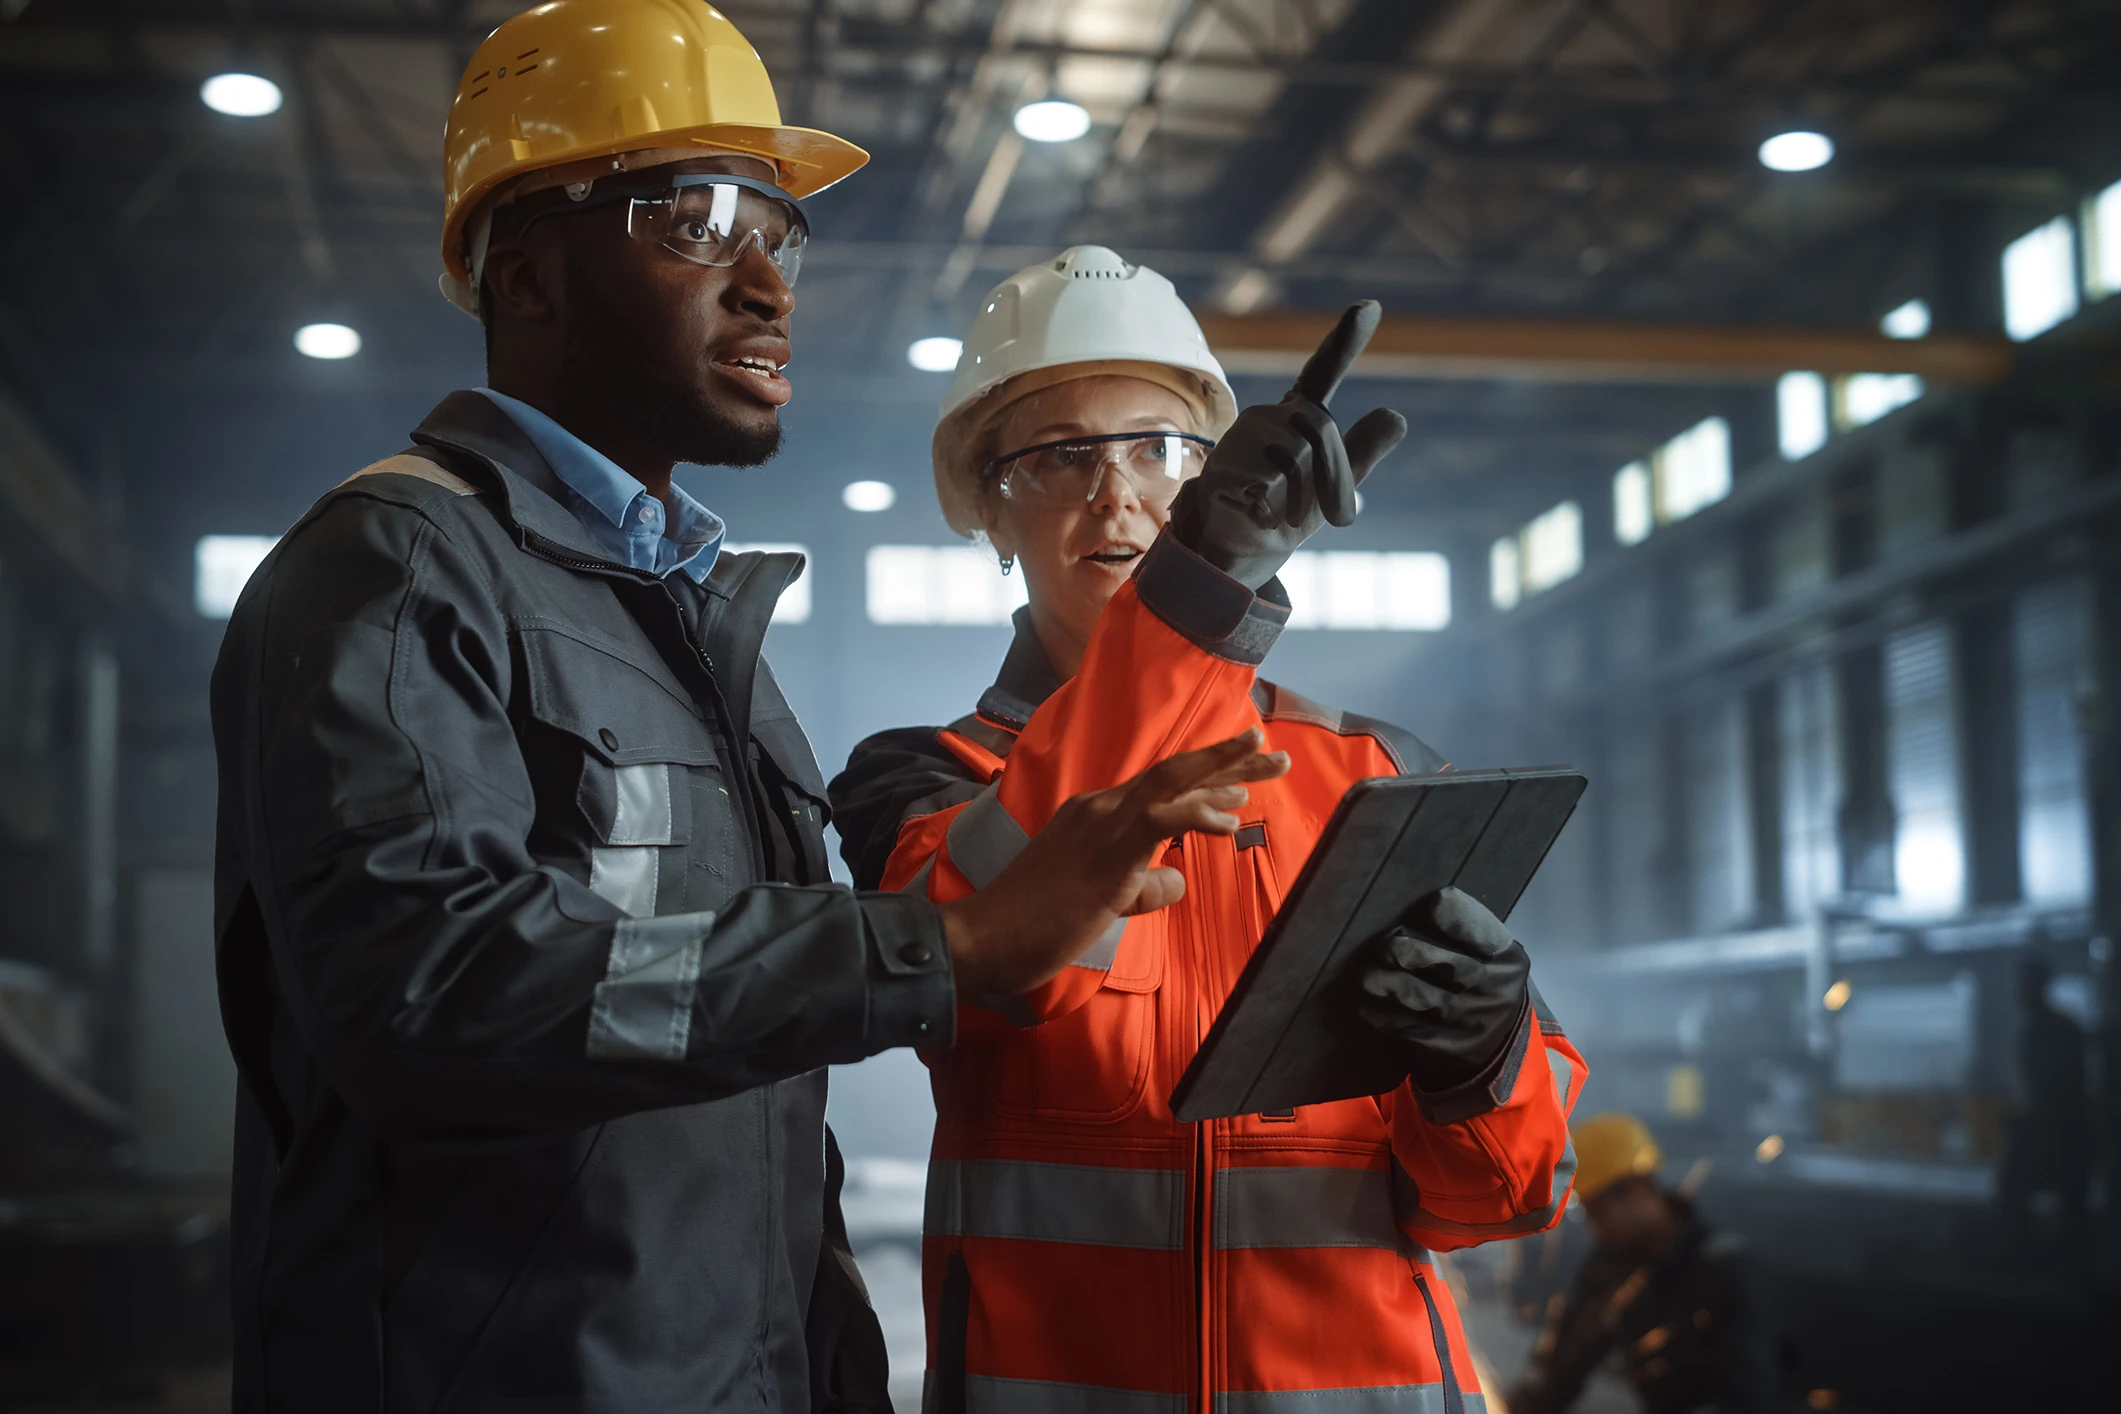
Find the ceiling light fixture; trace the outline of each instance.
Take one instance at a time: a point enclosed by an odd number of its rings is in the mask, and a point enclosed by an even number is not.
[[[888,510],[895,504],[896,494],[894,487],[886,482],[875,480],[859,480],[844,486],[842,494],[843,505],[849,510],[862,513],[874,513]]]
[[[956,368],[962,349],[962,340],[945,336],[932,336],[918,339],[909,344],[907,353],[908,361],[914,368],[926,372],[951,372]]]
[[[362,346],[361,336],[355,329],[339,323],[315,323],[300,327],[294,335],[294,345],[299,352],[311,358],[325,360],[336,360],[348,358],[358,353]]]
[[[1807,130],[1791,130],[1769,137],[1758,147],[1758,158],[1764,167],[1781,172],[1801,172],[1815,170],[1827,164],[1834,157],[1835,145],[1826,134]]]
[[[205,80],[200,89],[201,100],[212,110],[225,115],[237,117],[258,117],[271,114],[282,108],[283,96],[281,88],[269,79],[254,74],[231,72],[216,75]]]
[[[1091,116],[1082,105],[1063,99],[1049,99],[1028,104],[1018,109],[1014,116],[1014,127],[1019,134],[1028,140],[1046,143],[1059,143],[1075,140],[1088,132],[1092,124]]]
[[[1897,339],[1918,339],[1929,335],[1932,323],[1932,313],[1927,303],[1920,299],[1911,299],[1896,307],[1883,316],[1880,323],[1881,330],[1886,336]]]

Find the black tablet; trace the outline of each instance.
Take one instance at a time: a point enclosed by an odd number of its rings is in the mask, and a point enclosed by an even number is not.
[[[1170,1100],[1173,1113],[1187,1121],[1267,1112],[1391,1091],[1409,1074],[1403,1051],[1361,1021],[1354,1011],[1354,971],[1366,944],[1408,916],[1415,904],[1450,884],[1470,894],[1503,919],[1509,914],[1575,808],[1587,781],[1569,767],[1371,779],[1349,788]]]

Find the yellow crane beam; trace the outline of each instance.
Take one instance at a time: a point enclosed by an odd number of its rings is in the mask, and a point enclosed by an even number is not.
[[[1792,369],[1834,374],[1865,372],[1917,374],[1933,385],[1986,385],[2002,381],[2013,367],[2014,347],[2001,336],[1937,334],[1917,339],[1894,339],[1868,329],[1701,325],[1613,321],[1584,321],[1387,314],[1356,370],[1358,375],[1451,379],[1514,379],[1575,382],[1769,382]],[[1250,314],[1202,314],[1201,322],[1212,349],[1233,374],[1292,375],[1329,329],[1338,313],[1263,312]]]

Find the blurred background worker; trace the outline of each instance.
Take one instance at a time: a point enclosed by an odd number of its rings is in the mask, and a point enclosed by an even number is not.
[[[1185,895],[1160,915],[1129,921],[1046,985],[993,996],[963,993],[956,1048],[927,1051],[938,1111],[923,1238],[929,1409],[939,1414],[1238,1406],[1263,1411],[1342,1407],[1408,1414],[1468,1407],[1483,1393],[1433,1252],[1544,1230],[1560,1216],[1569,1184],[1566,1114],[1583,1084],[1584,1064],[1531,987],[1527,952],[1485,907],[1453,888],[1376,941],[1354,1002],[1401,1050],[1410,1077],[1387,1093],[1228,1119],[1180,1122],[1167,1099],[1344,792],[1361,778],[1441,770],[1444,759],[1404,729],[1322,705],[1256,675],[1290,617],[1279,573],[1307,539],[1357,520],[1356,487],[1407,431],[1399,414],[1379,408],[1340,430],[1326,406],[1377,324],[1373,302],[1346,311],[1281,400],[1241,411],[1193,316],[1163,276],[1100,246],[1078,246],[1023,270],[987,294],[931,440],[936,489],[949,524],[1024,570],[1030,596],[995,684],[949,728],[909,727],[868,739],[831,792],[855,881],[949,900],[988,883],[1073,794],[1117,784],[1163,750],[1257,730],[1291,769],[1223,802],[1232,837],[1174,840],[1162,861],[1185,877]]]
[[[2040,959],[2028,958],[2018,968],[2018,1106],[2011,1119],[1996,1192],[2017,1257],[2042,1264],[2081,1265],[2090,1257],[2083,1245],[2091,1140],[2083,1031],[2075,1019],[2051,1003],[2052,970]]]
[[[1594,1369],[1616,1352],[1647,1414],[1761,1414],[1775,1407],[1774,1336],[1741,1239],[1713,1231],[1701,1220],[1689,1198],[1661,1184],[1661,1153],[1647,1128],[1630,1114],[1601,1113],[1579,1122],[1572,1131],[1578,1159],[1576,1191],[1596,1245],[1536,1345],[1530,1367],[1505,1396],[1510,1414],[1561,1414],[1574,1404]]]

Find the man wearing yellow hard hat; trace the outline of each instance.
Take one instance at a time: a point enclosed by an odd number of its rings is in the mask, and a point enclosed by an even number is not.
[[[1762,1414],[1775,1407],[1774,1336],[1741,1240],[1709,1229],[1686,1194],[1666,1188],[1659,1178],[1662,1154],[1648,1128],[1632,1115],[1609,1112],[1591,1116],[1571,1128],[1578,1163],[1574,1191],[1597,1245],[1536,1345],[1530,1368],[1505,1397],[1509,1414],[1560,1414],[1575,1403],[1592,1371],[1617,1350],[1646,1414]]]
[[[1187,753],[1059,815],[987,889],[951,905],[831,885],[823,843],[825,783],[759,649],[777,597],[803,568],[799,555],[724,553],[722,521],[671,481],[675,462],[757,466],[776,450],[808,198],[867,160],[851,143],[782,123],[764,67],[735,27],[701,0],[551,0],[495,29],[464,72],[446,136],[445,293],[486,325],[488,387],[449,394],[396,455],[345,478],[285,535],[243,592],[214,673],[212,712],[220,770],[216,939],[223,1015],[240,1076],[233,1214],[237,1411],[888,1411],[881,1336],[845,1247],[823,1069],[898,1046],[950,1043],[958,999],[1016,994],[1049,980],[1119,921],[1174,892],[1152,861],[1166,840],[1215,818],[1233,783],[1277,768],[1249,739]]]

